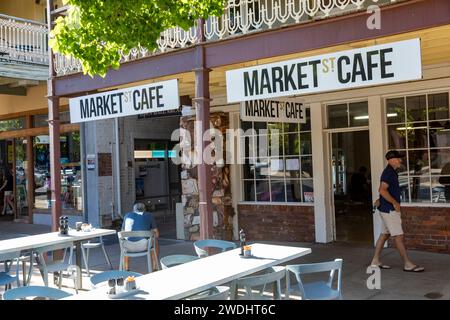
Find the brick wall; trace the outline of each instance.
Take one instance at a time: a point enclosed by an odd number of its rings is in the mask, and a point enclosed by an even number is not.
[[[263,240],[270,241],[315,242],[314,206],[270,205],[241,204],[238,207],[238,221],[239,229],[244,229],[247,239],[251,241]]]
[[[405,242],[408,249],[414,249],[421,250],[444,253],[450,253],[450,208],[422,207],[402,207],[402,219],[405,236]]]

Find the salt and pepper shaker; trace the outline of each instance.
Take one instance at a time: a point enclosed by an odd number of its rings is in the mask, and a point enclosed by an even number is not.
[[[59,220],[59,225],[60,223],[59,230],[60,235],[68,235],[69,228],[68,223],[68,217],[66,216],[61,216]]]
[[[239,232],[240,243],[241,251],[240,255],[244,256],[244,247],[246,244],[246,236],[242,228]]]

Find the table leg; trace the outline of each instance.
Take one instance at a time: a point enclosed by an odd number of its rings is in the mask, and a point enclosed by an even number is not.
[[[76,265],[78,266],[80,273],[78,279],[78,289],[82,289],[82,256],[81,249],[82,251],[81,245],[81,241],[76,241],[78,242],[75,242],[76,247],[76,251],[75,255],[76,259]]]

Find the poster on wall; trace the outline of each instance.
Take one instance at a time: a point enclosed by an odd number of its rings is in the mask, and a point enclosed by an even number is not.
[[[95,158],[96,158],[94,154],[88,154],[86,157],[86,161],[87,169],[90,170],[95,170],[95,161],[96,163]]]
[[[420,38],[407,40],[314,56],[245,68],[226,71],[227,97],[227,103],[238,102],[314,93],[392,83],[404,81],[417,80],[422,79],[421,50]]]
[[[307,202],[314,202],[314,192],[304,192],[304,201]]]

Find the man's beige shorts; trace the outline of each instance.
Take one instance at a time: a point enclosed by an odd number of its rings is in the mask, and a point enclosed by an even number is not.
[[[382,228],[381,233],[385,234],[389,234],[392,236],[396,236],[401,235],[403,234],[401,216],[400,212],[392,211],[389,213],[379,212],[380,214],[381,219],[382,223],[381,228]]]

